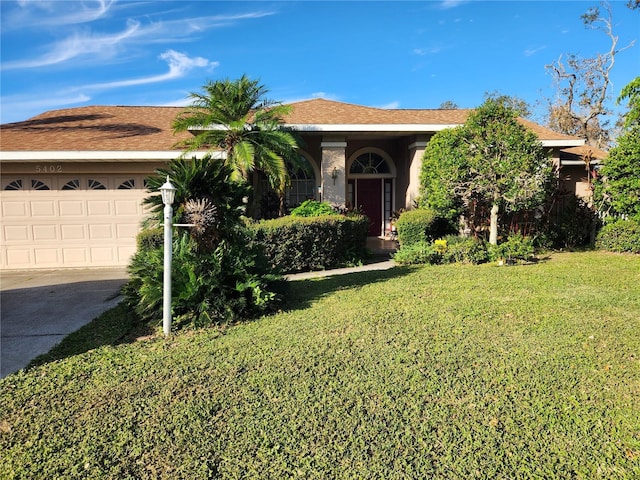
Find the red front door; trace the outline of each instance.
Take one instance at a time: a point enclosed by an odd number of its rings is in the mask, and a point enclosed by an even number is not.
[[[370,219],[369,236],[380,236],[382,232],[382,179],[357,179],[356,184],[356,201],[358,206],[362,208],[363,213]]]

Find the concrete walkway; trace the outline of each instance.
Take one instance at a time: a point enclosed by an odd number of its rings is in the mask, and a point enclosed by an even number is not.
[[[104,312],[114,307],[121,301],[120,290],[127,280],[128,276],[124,268],[117,269],[95,269],[43,271],[0,272],[0,377],[4,377],[23,368],[36,357],[48,351],[65,337],[91,321]]]
[[[369,271],[376,271],[387,270],[394,267],[397,264],[392,260],[383,260],[379,261],[375,261],[361,266],[343,268],[328,270],[305,272],[285,275],[285,278],[292,281],[324,277]]]

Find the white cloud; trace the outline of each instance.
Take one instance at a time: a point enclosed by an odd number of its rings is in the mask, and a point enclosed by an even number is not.
[[[202,57],[189,57],[183,53],[178,52],[174,50],[168,50],[161,54],[160,58],[168,63],[169,67],[169,71],[163,74],[110,82],[91,84],[76,88],[76,90],[103,90],[161,82],[183,77],[190,71],[195,68],[215,68],[220,64],[217,62],[212,62]]]
[[[42,56],[34,59],[8,62],[2,64],[2,70],[9,70],[42,67],[62,63],[84,55],[101,56],[105,54],[110,56],[114,54],[116,47],[124,41],[135,36],[140,27],[139,22],[129,21],[126,30],[115,34],[107,35],[75,34],[54,45],[49,52]]]
[[[82,57],[94,61],[99,60],[103,66],[106,59],[113,58],[120,60],[121,56],[115,54],[126,51],[129,46],[139,47],[144,44],[161,44],[186,39],[190,41],[194,41],[193,33],[201,32],[210,29],[230,25],[238,21],[259,18],[273,14],[273,12],[258,11],[234,15],[222,15],[199,17],[142,23],[140,20],[128,19],[124,30],[114,33],[95,33],[87,29],[79,30],[52,44],[46,53],[35,58],[11,61],[1,64],[1,70],[11,70],[44,67],[74,60],[77,67],[77,60]],[[68,2],[53,2],[56,4]]]
[[[432,46],[434,47],[424,48],[416,48],[412,51],[415,55],[422,56],[431,55],[439,53],[443,50],[443,48],[439,46]]]
[[[20,8],[12,10],[5,9],[3,13],[6,17],[2,28],[10,29],[35,28],[43,26],[62,26],[86,23],[100,19],[107,15],[115,0],[86,0],[79,2],[52,0],[21,0],[17,3]]]
[[[385,109],[396,109],[400,108],[400,102],[398,101],[394,101],[386,104],[377,106],[376,108]]]
[[[439,3],[439,8],[444,9],[448,9],[455,8],[463,4],[467,3],[468,0],[444,0]]]
[[[525,49],[523,53],[526,57],[532,56],[543,50],[547,48],[547,47],[548,46],[544,45],[542,46],[541,46],[533,48]]]
[[[192,101],[192,100],[186,97],[180,99],[172,101],[167,102],[160,104],[160,106],[171,107],[185,107],[190,105]]]

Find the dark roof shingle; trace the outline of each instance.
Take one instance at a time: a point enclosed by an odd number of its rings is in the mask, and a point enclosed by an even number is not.
[[[87,106],[83,107],[49,111],[22,122],[0,125],[0,150],[5,151],[172,151],[176,142],[189,137],[190,133],[173,134],[172,122],[183,107]],[[455,125],[464,123],[471,110],[383,109],[350,104],[322,99],[291,103],[292,111],[285,120],[288,125],[419,125],[424,126]],[[566,140],[575,142],[578,138],[556,133],[533,122],[521,119],[522,123],[535,132],[541,140]]]

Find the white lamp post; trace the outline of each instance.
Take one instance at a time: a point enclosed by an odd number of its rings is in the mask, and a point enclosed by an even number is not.
[[[163,293],[163,330],[165,337],[170,335],[171,328],[171,274],[172,252],[172,217],[173,211],[172,207],[175,197],[175,188],[171,183],[167,175],[167,180],[160,188],[161,195],[164,206],[164,260]]]

